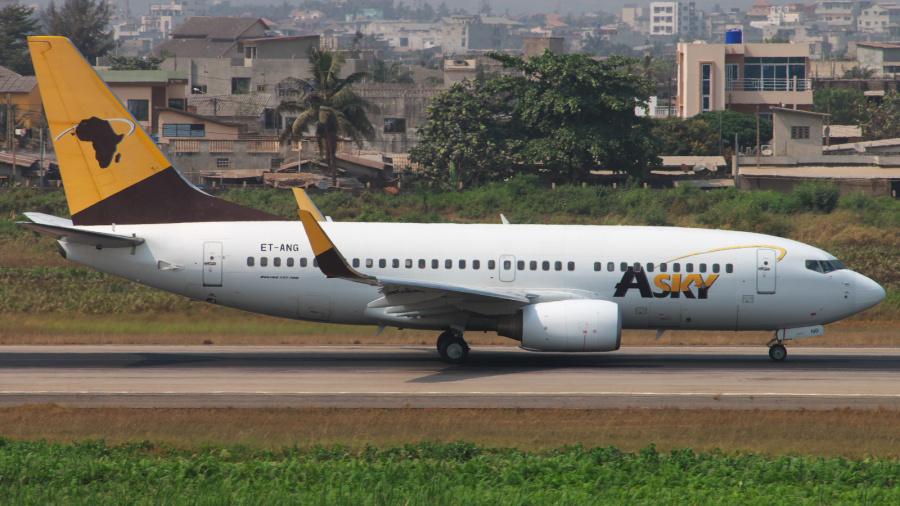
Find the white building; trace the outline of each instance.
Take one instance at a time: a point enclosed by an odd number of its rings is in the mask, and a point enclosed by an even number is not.
[[[703,17],[703,12],[697,9],[694,2],[684,3],[670,1],[666,2],[651,2],[649,10],[650,26],[650,36],[676,36],[682,34],[701,34],[705,29]]]
[[[189,18],[196,16],[210,16],[210,6],[205,3],[205,0],[173,0],[168,4],[150,4],[150,16],[142,16],[142,31],[156,31],[161,33],[163,38],[168,38],[170,31]]]
[[[900,26],[900,5],[884,2],[879,2],[861,9],[857,18],[857,31],[860,33],[895,33]]]

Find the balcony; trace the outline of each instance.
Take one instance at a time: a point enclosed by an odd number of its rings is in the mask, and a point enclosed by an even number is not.
[[[787,78],[755,78],[751,79],[730,79],[726,80],[725,87],[725,91],[775,91],[804,92],[812,90],[810,79]]]

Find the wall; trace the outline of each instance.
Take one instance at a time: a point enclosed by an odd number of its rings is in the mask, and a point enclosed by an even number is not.
[[[418,142],[418,126],[425,123],[425,112],[433,97],[444,91],[443,85],[424,85],[374,84],[366,84],[355,87],[356,91],[379,107],[380,112],[376,114],[370,114],[369,118],[376,132],[376,139],[371,142],[365,141],[364,149],[380,151],[391,153],[406,153],[410,147],[415,146]],[[406,133],[384,133],[384,122],[385,118],[402,118],[406,120]],[[347,143],[346,148],[350,150],[358,149],[354,143]]]

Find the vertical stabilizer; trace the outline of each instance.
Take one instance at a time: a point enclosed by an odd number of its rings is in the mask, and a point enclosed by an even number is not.
[[[29,45],[64,184],[74,225],[136,224],[184,222],[282,220],[283,218],[218,199],[198,190],[179,174],[149,136],[99,77],[69,40],[63,37],[28,37]]]

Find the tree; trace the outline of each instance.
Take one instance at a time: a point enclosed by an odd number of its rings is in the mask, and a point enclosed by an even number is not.
[[[455,188],[460,184],[470,186],[504,179],[512,175],[513,165],[508,142],[510,136],[509,105],[473,81],[466,80],[453,84],[450,89],[435,97],[426,111],[426,123],[419,128],[420,143],[409,150],[411,160],[424,166],[423,174],[426,178],[444,183]]]
[[[845,71],[842,77],[844,79],[871,79],[877,76],[877,69],[871,68],[861,67],[857,65],[856,67],[853,67]]]
[[[113,11],[113,5],[103,0],[66,0],[61,9],[56,8],[55,0],[51,0],[47,8],[42,10],[40,16],[46,30],[49,35],[63,36],[69,38],[76,47],[89,62],[94,62],[96,58],[107,54],[115,45],[113,30],[108,29]]]
[[[0,10],[0,65],[14,72],[24,75],[34,75],[33,65],[28,52],[27,37],[36,33],[38,24],[38,20],[34,17],[34,9],[22,6],[13,5]]]
[[[131,56],[109,56],[110,70],[159,70],[160,66],[166,59],[168,55],[160,56],[135,57]]]
[[[403,66],[398,62],[393,63],[388,67],[384,61],[378,61],[373,67],[371,71],[372,78],[375,83],[391,83],[410,84],[415,83],[410,70],[403,70]]]
[[[861,91],[854,89],[828,88],[820,88],[813,91],[813,112],[826,113],[831,115],[830,123],[844,125],[858,125],[862,118],[865,105],[865,97]]]
[[[491,52],[487,56],[522,72],[523,76],[503,76],[490,80],[485,86],[490,93],[508,97],[511,104],[511,122],[516,128],[512,150],[517,161],[527,164],[537,164],[552,174],[573,182],[599,165],[615,172],[626,172],[639,178],[659,161],[650,142],[650,119],[635,115],[635,107],[646,107],[654,88],[650,82],[625,70],[630,65],[636,64],[637,60],[614,56],[602,62],[584,54],[558,55],[547,52],[526,62],[520,57]]]
[[[755,114],[747,114],[729,110],[704,112],[687,119],[687,122],[705,121],[720,139],[722,156],[726,154],[726,150],[735,150],[734,141],[736,133],[738,138],[738,147],[755,147],[757,136],[757,122]],[[759,123],[760,142],[764,144],[769,142],[773,135],[773,121],[762,118]],[[719,154],[718,150],[713,154]]]
[[[655,119],[652,129],[652,137],[657,144],[660,155],[677,156],[709,156],[718,155],[719,149],[719,140],[718,129],[714,129],[705,121],[689,121],[676,116],[672,116],[665,118]]]
[[[375,131],[367,116],[366,112],[377,112],[377,107],[354,91],[352,85],[362,80],[368,73],[356,72],[342,78],[340,74],[345,61],[344,55],[314,48],[308,54],[310,79],[292,78],[287,92],[298,98],[281,103],[276,110],[281,114],[299,114],[282,136],[282,142],[300,140],[305,133],[312,130],[316,138],[318,149],[332,175],[332,185],[337,187],[337,167],[335,161],[338,135],[352,139],[361,147],[363,139],[374,140]]]
[[[860,124],[863,136],[867,140],[878,140],[892,138],[900,138],[900,94],[894,91],[888,91],[885,95],[881,103],[869,103],[865,106]]]

